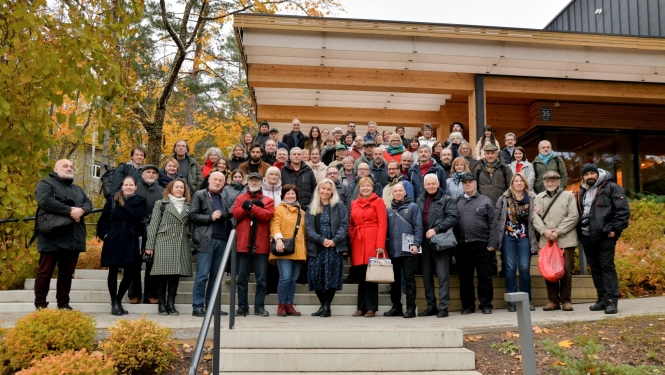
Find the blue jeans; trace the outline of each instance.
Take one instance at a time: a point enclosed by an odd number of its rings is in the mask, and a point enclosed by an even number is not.
[[[193,310],[204,309],[204,297],[205,299],[205,306],[208,306],[210,300],[215,279],[219,270],[227,243],[227,241],[212,237],[207,252],[199,252],[196,271],[196,275],[193,288],[193,301],[192,306]]]
[[[286,260],[277,259],[276,262],[279,273],[278,296],[278,303],[282,304],[292,304],[293,302],[296,289],[296,282],[299,276],[303,261],[295,260]]]
[[[516,271],[519,271],[520,291],[525,292],[529,294],[529,299],[531,302],[531,288],[530,267],[531,259],[530,242],[528,238],[519,239],[504,234],[501,252],[504,254],[505,264],[505,283],[507,293],[517,292],[517,282]]]
[[[255,295],[254,308],[264,308],[264,304],[266,292],[268,260],[268,254],[251,254],[256,281],[256,291]],[[248,280],[250,273],[250,265],[249,263],[250,257],[248,253],[241,253],[237,253],[238,265],[238,303],[239,309],[248,310]]]

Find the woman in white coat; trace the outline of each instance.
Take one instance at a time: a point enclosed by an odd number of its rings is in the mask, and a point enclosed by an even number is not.
[[[521,146],[516,146],[514,152],[513,156],[514,160],[510,165],[511,170],[513,174],[519,173],[523,175],[526,179],[528,183],[529,188],[532,190],[535,182],[535,171],[533,165],[527,161],[527,157],[525,151]]]

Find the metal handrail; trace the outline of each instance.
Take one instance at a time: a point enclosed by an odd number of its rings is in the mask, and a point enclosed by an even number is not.
[[[24,221],[31,221],[36,219],[36,215],[32,217],[28,217],[21,219],[14,218],[4,219],[0,219],[0,224],[4,223],[8,223]],[[87,215],[97,213],[104,211],[100,208],[98,209],[94,209]]]
[[[222,295],[221,290],[221,285],[225,268],[231,256],[232,262],[231,266],[232,270],[231,281],[230,320],[229,329],[233,328],[235,300],[235,262],[236,233],[235,229],[231,231],[219,269],[215,279],[210,302],[214,307],[214,309],[208,309],[204,318],[195,349],[193,353],[192,361],[189,367],[189,375],[196,375],[197,373],[209,327],[214,314],[213,358],[213,374],[219,374],[220,339],[221,332],[221,299]]]

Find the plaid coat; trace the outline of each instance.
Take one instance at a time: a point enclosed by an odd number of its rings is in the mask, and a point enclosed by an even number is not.
[[[189,207],[189,203],[185,202],[182,212],[178,213],[175,207],[167,197],[157,202],[156,201],[152,214],[152,218],[148,228],[148,234],[146,246],[146,250],[154,250],[154,263],[151,271],[151,275],[169,275],[192,276],[192,256],[190,244],[190,239],[191,235],[188,217]],[[161,215],[161,204],[165,204],[164,214]]]

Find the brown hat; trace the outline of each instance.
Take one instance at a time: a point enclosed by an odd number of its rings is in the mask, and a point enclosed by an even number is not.
[[[486,144],[483,148],[483,151],[497,151],[499,150],[497,146],[495,144],[491,143],[488,143],[490,144]]]
[[[560,174],[555,171],[547,171],[543,176],[543,180],[550,179],[560,179]]]

